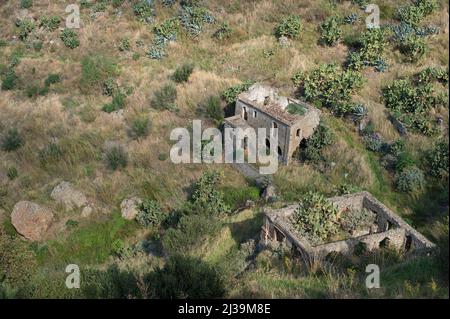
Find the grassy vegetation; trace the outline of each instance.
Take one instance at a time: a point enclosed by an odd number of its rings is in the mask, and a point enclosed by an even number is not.
[[[448,271],[441,267],[448,259],[448,179],[448,97],[440,94],[448,89],[448,2],[440,0],[433,11],[428,1],[417,1],[418,5],[390,0],[379,1],[383,31],[367,32],[364,22],[366,15],[355,2],[320,0],[203,1],[199,6],[181,8],[179,3],[164,6],[160,0],[151,8],[146,1],[104,1],[81,7],[82,27],[77,31],[62,29],[65,18],[64,2],[8,1],[0,6],[0,110],[0,233],[8,234],[8,248],[34,252],[37,268],[23,291],[0,287],[0,296],[51,297],[152,297],[199,293],[183,287],[172,286],[166,275],[177,269],[182,273],[197,262],[206,273],[216,288],[210,295],[228,297],[375,298],[448,297]],[[279,169],[273,178],[280,200],[289,202],[298,201],[309,190],[332,196],[342,188],[367,190],[444,249],[447,253],[434,258],[410,259],[386,252],[336,264],[334,269],[319,267],[314,271],[294,262],[282,250],[254,253],[262,221],[260,191],[229,166],[218,166],[224,176],[220,185],[192,197],[196,183],[209,165],[174,165],[169,159],[171,130],[176,127],[190,127],[191,119],[202,118],[208,126],[219,126],[238,94],[257,81],[269,83],[286,95],[309,100],[322,110],[322,117],[334,138],[330,143],[314,142],[310,159],[300,156],[300,161]],[[387,146],[401,137],[390,119],[390,104],[383,100],[383,89],[407,78],[412,84],[396,91],[407,95],[407,105],[394,105],[402,111],[420,102],[426,111],[419,114],[432,124],[433,131],[418,120],[410,125],[420,128],[407,133],[404,147],[415,166],[424,171],[424,185],[409,192],[397,191],[395,179],[396,173],[383,165],[384,154],[369,150],[357,126],[364,120]],[[11,209],[19,200],[31,200],[51,208],[56,216],[47,240],[36,244],[14,241],[19,238],[10,220]],[[66,212],[50,198],[51,189],[61,180],[71,181],[102,209],[85,219],[78,211]],[[136,222],[125,221],[118,212],[121,201],[129,196],[139,196],[157,204],[147,210],[158,213],[156,227],[142,227]],[[78,263],[87,269],[85,290],[74,293],[64,288],[64,265]],[[369,292],[364,287],[364,264],[371,260],[383,263],[382,275],[383,289]],[[150,273],[149,296],[138,289],[134,278]],[[15,20],[22,8],[27,8],[35,20]],[[254,201],[257,206],[233,215],[248,200]],[[173,260],[161,257],[167,251]],[[184,259],[175,255],[184,252]]]

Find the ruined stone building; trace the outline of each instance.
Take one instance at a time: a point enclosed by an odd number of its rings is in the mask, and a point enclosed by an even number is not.
[[[314,107],[310,105],[292,98],[280,96],[276,93],[274,89],[260,84],[254,84],[249,90],[240,94],[236,100],[235,115],[225,119],[225,127],[238,128],[244,128],[251,127],[257,131],[258,128],[266,128],[267,135],[266,142],[266,146],[270,148],[270,128],[278,128],[278,144],[277,151],[280,162],[287,165],[295,151],[303,140],[309,138],[314,132],[315,128],[319,125],[320,117],[320,111]]]
[[[372,251],[387,246],[403,251],[428,252],[436,246],[397,215],[366,191],[353,194],[330,198],[329,201],[338,208],[341,215],[354,210],[366,209],[375,215],[370,225],[353,233],[348,237],[342,240],[314,245],[296,231],[290,218],[293,214],[298,205],[292,205],[277,210],[265,209],[264,214],[264,222],[261,232],[261,241],[263,245],[270,245],[276,242],[283,242],[291,249],[294,255],[300,256],[303,260],[307,261],[324,259],[331,254],[339,253],[343,255],[353,255],[359,249],[363,247],[364,251]]]

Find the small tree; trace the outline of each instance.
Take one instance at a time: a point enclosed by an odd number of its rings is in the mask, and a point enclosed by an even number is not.
[[[449,173],[449,145],[448,140],[440,140],[434,144],[427,157],[431,171],[432,175],[436,177],[448,177]]]
[[[424,187],[425,181],[423,172],[418,168],[414,166],[406,169],[397,174],[395,178],[395,185],[398,190],[402,192],[411,192],[422,189]]]
[[[416,62],[422,57],[423,57],[428,50],[428,46],[423,38],[414,34],[407,36],[399,45],[400,50],[406,57],[407,61],[412,62]]]

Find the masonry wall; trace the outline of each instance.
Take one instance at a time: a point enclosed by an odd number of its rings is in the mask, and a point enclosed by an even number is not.
[[[237,99],[235,111],[235,115],[239,115],[243,119],[243,110],[245,106],[248,116],[247,121],[248,125],[252,127],[256,130],[259,128],[266,128],[266,135],[270,140],[270,127],[271,129],[274,121],[277,124],[278,130],[278,146],[280,147],[282,154],[282,160],[284,164],[288,164],[289,156],[288,158],[290,135],[290,130],[289,126],[277,120],[265,113],[255,108],[250,105]],[[256,117],[254,117],[254,112],[256,112]],[[277,153],[278,151],[276,148],[275,150]]]

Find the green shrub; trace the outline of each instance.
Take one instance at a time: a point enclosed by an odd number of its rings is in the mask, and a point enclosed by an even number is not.
[[[225,203],[223,197],[223,193],[217,189],[220,182],[223,178],[223,173],[215,171],[205,172],[199,180],[195,183],[194,187],[194,191],[192,195],[192,202],[198,211],[203,213],[207,215],[219,215],[223,213],[229,212],[230,208]]]
[[[163,212],[159,204],[155,200],[146,199],[139,205],[138,209],[138,213],[136,219],[139,224],[144,227],[159,226],[163,219]]]
[[[396,13],[396,18],[401,21],[409,25],[414,27],[418,26],[425,17],[433,12],[437,7],[435,0],[413,0],[410,5],[400,7]]]
[[[437,81],[443,84],[447,84],[449,81],[449,76],[448,71],[443,68],[435,67],[427,67],[427,68],[421,71],[415,75],[415,77],[416,81],[420,84],[426,84],[434,82],[432,81]]]
[[[213,37],[219,40],[222,40],[230,38],[233,32],[233,30],[230,26],[228,22],[225,21],[225,22],[220,23],[220,24],[217,30],[213,33]]]
[[[6,234],[0,228],[0,284],[3,283],[9,284],[17,287],[28,283],[36,268],[37,264],[35,256],[29,248],[27,243],[18,237],[13,237]]]
[[[205,25],[214,23],[215,19],[207,9],[199,5],[199,3],[193,3],[189,4],[185,3],[182,7],[179,17],[181,23],[184,28],[190,35],[194,36],[198,36],[202,32]]]
[[[220,229],[220,224],[216,218],[212,216],[206,216],[202,214],[200,215],[195,214],[193,215],[185,215],[181,217],[176,228],[170,228],[165,234],[162,240],[164,251],[169,255],[188,254],[190,250],[194,249],[199,246],[209,237],[213,237]]]
[[[285,37],[292,38],[294,39],[299,37],[301,30],[301,21],[300,16],[296,15],[291,15],[285,19],[278,25],[275,28],[274,32],[276,37],[278,38]]]
[[[330,202],[321,195],[313,192],[310,192],[302,197],[302,200],[297,208],[296,208],[292,217],[292,221],[296,229],[302,236],[306,236],[313,244],[318,244],[323,242],[330,238],[333,235],[337,233],[338,229],[337,219],[338,209]]]
[[[70,230],[76,228],[79,224],[79,222],[74,220],[69,219],[69,220],[66,221],[65,225],[68,230]]]
[[[410,167],[396,174],[395,179],[395,185],[398,190],[402,192],[411,192],[422,189],[425,184],[424,174],[419,168],[415,167]]]
[[[138,117],[140,118],[135,118],[132,122],[128,131],[128,134],[131,138],[136,139],[148,136],[151,125],[151,124],[150,120],[146,117]]]
[[[115,79],[111,78],[109,78],[102,84],[102,88],[103,94],[109,96],[113,96],[119,89],[119,87],[116,82]]]
[[[82,58],[81,62],[82,70],[82,74],[80,82],[80,86],[83,91],[91,91],[95,89],[100,89],[100,86],[108,79],[112,78],[118,74],[118,68],[115,60],[109,57],[100,55],[93,55],[88,55]]]
[[[156,91],[151,101],[151,106],[156,109],[159,110],[176,110],[177,108],[175,102],[177,95],[176,87],[172,84],[171,83],[164,85],[161,89]]]
[[[432,108],[446,104],[442,97],[437,93],[432,84],[426,84],[414,85],[414,83],[408,79],[400,79],[393,82],[382,90],[383,98],[386,107],[390,109],[393,116],[407,127],[426,135],[430,135],[434,133],[436,129],[436,124],[430,119],[429,112]]]
[[[176,83],[180,83],[187,82],[194,69],[194,66],[191,64],[183,64],[183,65],[177,68],[172,76],[172,78]]]
[[[407,61],[412,62],[416,62],[425,55],[428,50],[428,47],[423,37],[415,35],[410,35],[401,42],[399,46],[400,52],[406,56]]]
[[[210,96],[202,103],[201,108],[208,118],[212,119],[217,123],[221,123],[224,119],[224,112],[222,107],[220,98],[217,96],[213,95],[211,96]]]
[[[305,159],[316,163],[323,160],[322,150],[327,146],[333,144],[335,140],[334,134],[332,132],[323,122],[321,122],[314,133],[310,138],[306,140],[306,146],[304,152]]]
[[[343,114],[348,113],[351,109],[351,105],[348,103],[351,99],[353,94],[357,93],[362,86],[364,82],[362,75],[357,72],[350,70],[343,70],[335,64],[322,64],[317,69],[305,74],[298,73],[294,76],[293,80],[295,84],[300,86],[300,94],[306,98],[306,100],[313,102],[319,102],[324,106],[329,107],[338,114]]]
[[[386,29],[378,28],[372,28],[364,32],[360,37],[357,42],[359,47],[357,51],[350,53],[347,60],[347,63],[350,68],[354,70],[359,70],[366,66],[375,66],[380,59],[384,61],[384,53],[388,44],[388,38]]]
[[[236,101],[238,95],[243,92],[248,90],[253,84],[255,82],[251,81],[248,80],[240,84],[230,87],[223,92],[221,96],[228,104],[233,103]]]
[[[209,265],[200,259],[191,257],[173,256],[167,262],[163,268],[157,268],[154,273],[150,275],[149,282],[158,298],[167,299],[172,299],[185,298],[192,299],[219,298],[223,297],[225,293],[224,283],[222,278],[216,268]]]
[[[45,85],[45,86],[49,87],[49,86],[60,82],[61,80],[61,76],[58,74],[49,74],[44,83]]]
[[[144,0],[139,0],[133,4],[133,11],[135,15],[138,19],[138,21],[148,23],[152,23],[154,19],[153,17],[154,15],[154,11],[152,7],[148,1]]]
[[[11,69],[11,68],[7,70],[6,74],[3,79],[1,88],[3,89],[1,90],[12,90],[16,88],[18,84],[18,77],[13,69]]]
[[[73,49],[79,46],[80,45],[80,41],[78,40],[78,36],[76,32],[71,29],[67,28],[65,28],[61,33],[60,37],[64,44],[66,46],[71,49]]]
[[[335,16],[332,16],[327,19],[320,25],[319,30],[319,31],[321,35],[320,41],[325,44],[329,46],[333,46],[336,45],[341,37],[342,33],[340,26],[341,23],[339,18]]]
[[[126,167],[128,163],[128,155],[126,151],[122,146],[118,145],[109,148],[106,152],[105,156],[107,165],[110,169],[115,170]]]
[[[415,162],[411,155],[408,152],[404,151],[397,155],[397,157],[395,165],[395,169],[397,172],[401,172],[415,165]]]
[[[31,7],[33,5],[33,1],[31,0],[22,0],[20,1],[21,7],[22,8],[27,9]]]
[[[35,25],[33,21],[34,20],[27,19],[23,19],[17,23],[17,25],[19,28],[19,37],[21,40],[25,40],[31,32],[35,29]]]
[[[9,167],[7,170],[7,174],[6,174],[9,179],[9,180],[13,180],[17,178],[18,176],[18,172],[16,167]]]
[[[444,140],[442,139],[435,143],[432,148],[427,154],[427,158],[432,175],[436,177],[444,177],[448,178],[449,172],[449,145],[448,140]]]
[[[115,94],[114,95],[111,103],[108,103],[103,106],[102,109],[104,112],[111,113],[119,110],[124,108],[125,105],[126,95],[120,92],[119,92]]]
[[[380,138],[378,134],[371,134],[369,135],[365,135],[363,138],[364,143],[367,149],[368,149],[373,152],[379,152],[382,150],[384,143],[382,139]]]
[[[126,38],[122,39],[118,46],[119,50],[123,52],[126,51],[130,51],[131,47],[131,43],[129,38]]]
[[[42,16],[39,21],[39,26],[50,32],[55,31],[59,26],[61,22],[61,18],[58,16]]]
[[[17,129],[13,128],[14,129],[10,129],[5,133],[3,134],[1,139],[0,142],[1,149],[4,151],[10,152],[18,149],[24,145],[24,141],[22,137]]]
[[[153,31],[155,33],[156,37],[156,42],[160,44],[166,44],[166,42],[176,40],[177,35],[179,31],[179,20],[176,18],[169,18],[171,19],[167,19],[162,23],[158,25],[154,26]]]

